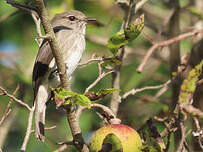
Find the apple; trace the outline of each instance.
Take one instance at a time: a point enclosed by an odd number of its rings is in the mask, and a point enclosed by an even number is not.
[[[112,124],[103,127],[97,130],[92,137],[90,141],[90,152],[101,152],[105,151],[114,152],[118,151],[127,152],[138,152],[142,151],[140,149],[142,145],[142,142],[140,137],[138,133],[132,128],[126,125],[118,124]],[[104,150],[107,149],[109,150]]]

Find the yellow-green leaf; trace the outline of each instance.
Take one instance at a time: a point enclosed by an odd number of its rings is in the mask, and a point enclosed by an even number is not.
[[[143,13],[140,17],[135,20],[135,22],[130,25],[125,29],[118,32],[114,35],[108,40],[108,44],[107,46],[113,54],[116,54],[119,48],[120,48],[126,45],[133,40],[136,39],[144,27],[144,15]]]

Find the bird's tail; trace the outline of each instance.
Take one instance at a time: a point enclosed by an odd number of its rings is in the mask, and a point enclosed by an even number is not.
[[[46,103],[48,99],[49,94],[48,91],[45,86],[41,85],[39,88],[39,89],[35,98],[35,132],[36,138],[37,138],[43,142],[44,142],[45,138],[44,128],[45,124],[46,105]]]

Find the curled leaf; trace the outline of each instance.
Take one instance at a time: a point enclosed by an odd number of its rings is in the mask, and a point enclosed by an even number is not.
[[[144,14],[143,14],[138,18],[137,18],[133,24],[129,25],[130,26],[126,29],[122,30],[118,32],[109,39],[107,47],[108,47],[113,54],[116,54],[119,48],[120,48],[126,45],[133,40],[136,39],[144,27]]]

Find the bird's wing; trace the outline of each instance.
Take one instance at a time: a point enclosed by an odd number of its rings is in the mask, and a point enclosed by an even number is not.
[[[32,78],[34,93],[34,97],[35,97],[38,90],[39,86],[44,78],[45,75],[48,70],[50,62],[52,61],[53,57],[53,55],[49,44],[47,40],[46,42],[45,39],[41,46],[39,50],[36,58],[34,67],[33,72]]]

